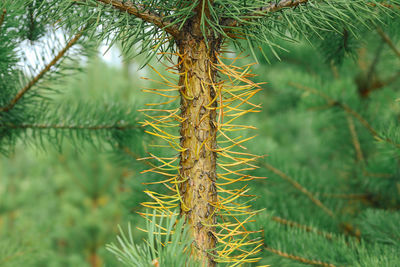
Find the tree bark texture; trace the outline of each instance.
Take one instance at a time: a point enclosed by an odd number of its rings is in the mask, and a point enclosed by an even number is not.
[[[181,98],[181,116],[183,120],[180,127],[180,145],[184,149],[180,154],[180,168],[179,173],[181,181],[179,189],[182,198],[181,213],[186,219],[189,225],[194,241],[192,249],[195,256],[206,266],[216,266],[212,254],[216,244],[216,238],[214,237],[216,220],[215,205],[218,202],[216,184],[217,175],[216,171],[217,127],[217,102],[216,81],[216,71],[211,64],[216,61],[215,54],[219,49],[219,42],[212,40],[204,40],[200,27],[200,8],[198,14],[186,25],[185,34],[178,42],[180,57],[180,77],[179,82]]]

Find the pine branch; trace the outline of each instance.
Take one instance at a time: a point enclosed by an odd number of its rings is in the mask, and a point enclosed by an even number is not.
[[[142,126],[126,124],[128,125],[90,125],[92,126],[85,125],[75,125],[53,124],[9,124],[5,125],[0,124],[0,128],[19,129],[51,129],[72,130],[124,130],[140,128]]]
[[[296,7],[299,5],[307,3],[310,0],[282,0],[278,2],[273,2],[268,5],[268,6],[261,8],[255,12],[254,11],[253,16],[257,16],[264,15],[267,13],[280,11],[281,10],[285,8],[291,8]]]
[[[395,4],[379,3],[378,5],[385,7],[391,9],[396,9],[400,10],[400,6]],[[369,3],[367,4],[373,7],[376,7],[377,5],[376,3]]]
[[[264,248],[268,251],[272,252],[273,253],[282,257],[297,261],[307,264],[325,267],[336,267],[336,265],[324,262],[317,260],[312,260],[308,259],[298,256],[286,253],[282,251],[265,246]]]
[[[341,108],[346,112],[351,115],[359,121],[371,134],[374,138],[380,141],[384,141],[399,148],[400,148],[400,144],[395,143],[393,140],[387,137],[383,137],[371,126],[367,120],[363,118],[360,114],[351,108],[351,107],[344,103],[342,103],[321,92],[318,90],[292,82],[288,84],[298,89],[306,91],[318,96],[319,96],[325,99],[329,105],[330,106],[337,106]]]
[[[390,178],[393,176],[392,175],[384,173],[369,173],[366,168],[365,160],[361,147],[356,129],[354,124],[353,117],[352,118],[348,112],[346,118],[347,116],[348,126],[350,131],[353,144],[354,147],[356,152],[357,157],[357,161],[363,164],[362,169],[363,175],[372,177],[383,178]]]
[[[258,9],[253,12],[246,15],[244,20],[247,20],[256,19],[266,15],[269,13],[271,13],[279,11],[285,8],[293,8],[306,3],[310,0],[282,0],[280,1],[272,2],[267,6]],[[239,21],[232,19],[228,19],[224,21],[225,26],[230,27],[234,27],[238,26]]]
[[[138,154],[132,151],[132,150],[125,146],[126,147],[123,147],[121,148],[123,152],[136,160],[140,160],[141,156]],[[145,161],[144,162],[149,165],[149,162]]]
[[[266,168],[282,178],[290,183],[297,189],[304,194],[315,204],[327,213],[330,217],[334,217],[334,214],[332,210],[331,210],[327,207],[309,191],[292,178],[287,175],[278,169],[267,163],[263,162],[259,162],[260,164]]]
[[[280,217],[274,216],[273,215],[272,220],[283,225],[285,225],[287,226],[301,229],[307,232],[315,233],[324,237],[329,240],[331,240],[333,239],[333,235],[329,233],[324,232],[307,225],[303,225],[296,222],[285,219]]]
[[[6,13],[7,13],[6,9],[3,9],[2,14],[0,17],[0,27],[1,27],[4,21]]]
[[[271,2],[267,6],[259,8],[248,14],[243,16],[243,21],[248,21],[254,19],[258,19],[271,13],[277,12],[287,8],[295,8],[303,4],[306,4],[312,0],[279,0],[281,1],[276,0]],[[398,5],[393,5],[382,3],[377,4],[375,3],[365,3],[373,8],[379,6],[390,9],[399,9]],[[235,27],[240,25],[240,21],[230,18],[225,20],[222,24],[227,27]]]
[[[349,199],[356,199],[365,200],[369,197],[371,197],[367,194],[339,194],[329,193],[328,193],[321,194],[325,197],[330,198]]]
[[[282,0],[278,2],[273,2],[271,3],[267,6],[259,9],[255,12],[253,14],[249,14],[255,18],[259,17],[268,13],[276,12],[281,10],[285,8],[294,8],[302,4],[307,4],[305,3],[310,2],[310,0]],[[387,8],[393,9],[400,8],[397,6],[383,3],[379,3],[379,5],[380,5]],[[367,5],[373,6],[377,6],[377,4],[373,3],[367,3]]]
[[[381,58],[385,42],[381,42],[378,47],[376,51],[375,56],[369,68],[366,72],[365,74],[365,78],[362,77],[356,80],[359,92],[362,97],[368,97],[371,92],[380,88],[384,87],[391,82],[391,79],[390,79],[386,81],[382,81],[378,78],[378,74],[376,72],[376,68]]]
[[[131,1],[107,0],[96,0],[104,4],[110,5],[114,8],[124,12],[126,12],[139,18],[146,22],[150,23],[165,31],[175,37],[177,37],[180,32],[176,26],[177,25],[171,25],[170,26],[171,22],[163,20],[163,17],[145,9],[145,8],[134,5]]]
[[[379,27],[378,26],[377,31],[378,33],[381,37],[389,46],[398,57],[400,58],[400,52],[397,48],[393,43],[389,36]]]
[[[44,69],[28,83],[25,87],[21,89],[9,103],[5,106],[0,108],[0,112],[7,112],[11,110],[21,99],[47,72],[55,65],[60,61],[65,54],[80,38],[82,34],[80,33],[79,33],[74,36],[60,52],[54,57],[50,63],[46,65]]]
[[[346,115],[349,129],[351,134],[353,145],[355,149],[357,157],[357,161],[363,163],[364,163],[364,156],[361,147],[358,137],[355,127],[353,119],[349,114]]]
[[[375,56],[367,73],[366,79],[368,80],[366,82],[369,87],[373,79],[373,77],[375,73],[376,68],[380,60],[382,53],[384,45],[383,41],[382,43],[380,43],[376,51]]]

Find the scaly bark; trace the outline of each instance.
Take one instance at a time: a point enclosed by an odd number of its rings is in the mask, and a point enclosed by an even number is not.
[[[216,61],[215,55],[219,50],[219,42],[210,38],[206,41],[203,36],[200,26],[202,8],[201,4],[197,10],[197,15],[187,24],[183,35],[177,41],[182,61],[179,66],[180,71],[181,115],[183,119],[180,130],[181,139],[180,143],[183,150],[180,155],[180,178],[182,182],[179,189],[182,198],[181,209],[181,215],[185,217],[191,230],[194,241],[192,249],[196,258],[200,259],[204,266],[216,266],[212,254],[216,245],[216,239],[213,234],[216,222],[215,205],[217,201],[217,191],[215,183],[217,178],[216,167],[217,129],[216,114],[217,102],[216,98],[217,92],[213,85],[216,81],[216,72],[211,63]]]

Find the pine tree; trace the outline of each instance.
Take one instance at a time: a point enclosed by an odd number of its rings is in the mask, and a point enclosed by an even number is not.
[[[389,240],[383,229],[390,231],[391,239],[398,235],[393,223],[398,216],[399,193],[397,188],[398,180],[398,150],[397,105],[399,78],[398,73],[399,59],[397,51],[399,37],[398,20],[392,20],[388,26],[362,33],[362,39],[347,38],[342,35],[330,34],[314,48],[304,43],[290,48],[291,53],[283,56],[281,62],[264,63],[256,72],[264,74],[270,83],[266,88],[266,112],[269,121],[260,126],[263,134],[259,138],[266,140],[266,145],[260,150],[270,148],[270,157],[260,165],[266,168],[262,172],[269,177],[270,188],[260,188],[259,194],[265,197],[258,205],[266,205],[269,215],[263,216],[260,224],[265,230],[265,252],[263,262],[280,266],[370,266],[397,266],[398,259],[396,251],[398,244]],[[350,54],[354,58],[345,58],[344,54]],[[347,44],[346,53],[341,52]]]
[[[21,10],[21,14],[15,14],[13,18],[39,18],[39,30],[29,24],[26,37],[30,40],[36,38],[41,30],[41,19],[56,24],[72,36],[69,41],[42,70],[37,72],[19,91],[14,88],[17,78],[11,69],[17,60],[9,56],[4,69],[4,75],[9,75],[3,86],[5,90],[1,97],[2,142],[13,144],[17,136],[24,133],[35,134],[36,130],[40,130],[39,137],[46,133],[57,145],[65,135],[62,130],[67,130],[74,139],[83,137],[93,141],[92,132],[120,148],[122,143],[137,125],[132,114],[126,113],[121,106],[110,107],[98,117],[89,112],[87,107],[79,106],[73,110],[60,110],[60,114],[74,114],[60,121],[48,115],[49,107],[37,101],[43,78],[65,55],[68,50],[79,42],[86,43],[92,39],[109,40],[109,46],[118,41],[122,43],[124,53],[129,54],[140,45],[139,53],[146,54],[145,66],[157,55],[169,62],[165,69],[173,74],[168,76],[155,69],[160,78],[160,88],[145,89],[150,93],[167,98],[165,102],[153,104],[143,111],[146,117],[142,125],[148,132],[166,143],[154,143],[155,147],[167,147],[167,151],[157,155],[153,153],[146,159],[152,167],[147,172],[154,172],[166,177],[162,182],[171,193],[145,191],[153,200],[142,204],[170,216],[178,206],[181,215],[186,221],[193,239],[192,252],[204,265],[215,266],[216,262],[238,264],[257,261],[262,241],[256,238],[258,231],[249,229],[247,225],[258,212],[250,211],[249,200],[237,201],[240,196],[252,199],[244,182],[260,177],[247,174],[256,168],[256,163],[260,157],[246,152],[243,143],[253,138],[243,137],[236,131],[254,127],[237,123],[241,115],[258,112],[259,106],[248,101],[259,91],[260,84],[252,81],[251,64],[236,66],[239,56],[226,57],[228,45],[233,43],[238,49],[250,51],[257,61],[256,53],[260,45],[266,44],[271,52],[278,58],[279,40],[294,40],[300,37],[311,41],[328,33],[336,33],[342,36],[358,37],[366,29],[379,27],[386,19],[397,15],[397,1],[348,1],[344,0],[326,1],[291,0],[273,1],[145,1],[90,0],[86,1],[34,1],[26,3],[5,1],[2,23],[8,23],[9,11]],[[4,31],[6,55],[14,55],[15,42],[20,36],[12,31]],[[179,108],[172,106],[176,100],[180,101]],[[171,155],[171,148],[179,155]],[[269,60],[266,53],[260,52]]]

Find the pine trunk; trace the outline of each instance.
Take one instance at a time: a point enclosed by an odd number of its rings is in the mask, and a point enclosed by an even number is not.
[[[207,44],[200,29],[200,9],[197,16],[187,25],[182,38],[178,41],[179,51],[181,56],[180,69],[181,115],[183,120],[180,130],[182,151],[180,155],[180,177],[182,182],[179,189],[182,197],[181,210],[181,215],[185,217],[190,227],[194,241],[192,250],[196,258],[200,259],[204,266],[216,266],[212,255],[216,245],[216,240],[214,236],[216,220],[215,206],[217,202],[216,175],[217,122],[216,123],[217,94],[215,86],[216,78],[216,71],[211,64],[215,61],[215,54],[219,49],[219,43],[210,39]]]

